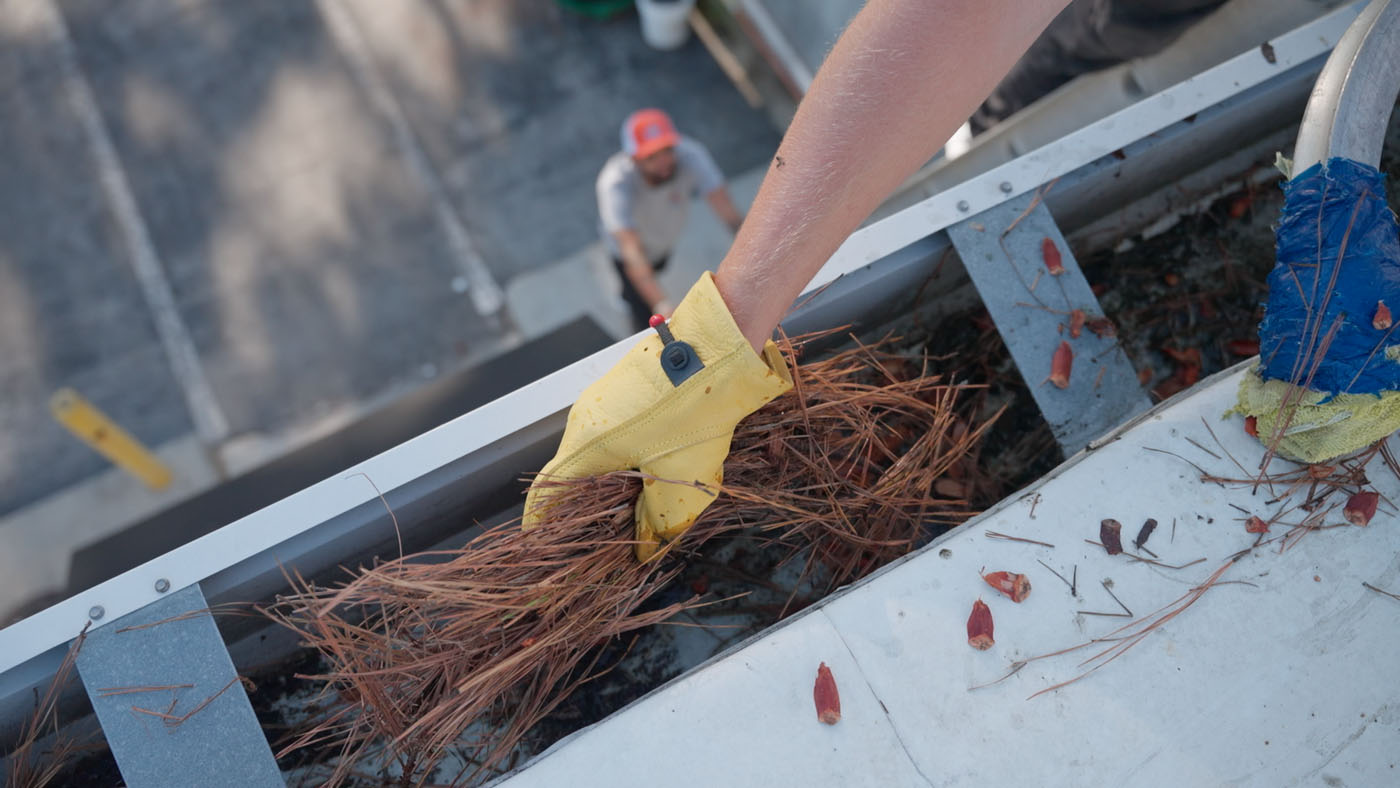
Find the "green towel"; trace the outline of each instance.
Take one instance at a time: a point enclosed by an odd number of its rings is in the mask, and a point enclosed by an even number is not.
[[[1326,462],[1366,447],[1400,428],[1400,391],[1384,391],[1379,396],[1368,394],[1339,394],[1323,404],[1326,393],[1308,390],[1290,407],[1291,419],[1282,411],[1283,399],[1292,387],[1284,381],[1260,379],[1257,363],[1241,380],[1236,407],[1226,412],[1255,417],[1258,437],[1267,447],[1272,440],[1277,426],[1287,422],[1287,427],[1277,445],[1277,453],[1287,458],[1306,463]]]

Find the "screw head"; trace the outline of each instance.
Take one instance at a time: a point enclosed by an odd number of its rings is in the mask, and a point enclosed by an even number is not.
[[[966,212],[970,209],[970,205],[967,200],[960,200],[957,204],[957,209],[961,212]]]
[[[164,578],[160,578],[155,581],[154,588],[159,593],[164,593],[168,591],[170,587],[170,583],[168,579]]]
[[[96,621],[102,619],[105,614],[104,608],[100,605],[93,605],[89,611],[88,616],[91,620]]]
[[[1012,184],[1008,181],[1002,181],[999,186],[1000,190],[1004,193],[1009,193],[1013,190]]]

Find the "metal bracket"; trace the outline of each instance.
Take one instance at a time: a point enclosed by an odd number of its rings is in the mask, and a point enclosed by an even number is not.
[[[1066,456],[1075,454],[1095,438],[1151,406],[1115,336],[1100,336],[1086,326],[1077,339],[1070,336],[1071,311],[1081,309],[1088,321],[1103,318],[1103,312],[1056,224],[1036,192],[1023,195],[948,228],[949,235],[1034,398]],[[1072,373],[1064,390],[1049,383],[1052,360],[1061,342],[1067,342],[1073,353]],[[1046,258],[1049,245],[1064,271],[1053,275]]]
[[[89,633],[77,659],[78,670],[126,785],[135,788],[190,786],[285,786],[283,779],[197,583],[150,604]]]

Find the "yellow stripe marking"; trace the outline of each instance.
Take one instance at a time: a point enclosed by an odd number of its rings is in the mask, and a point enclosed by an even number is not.
[[[53,417],[76,437],[153,490],[161,490],[169,485],[173,477],[171,470],[150,451],[116,423],[72,389],[64,388],[52,394],[49,404]]]

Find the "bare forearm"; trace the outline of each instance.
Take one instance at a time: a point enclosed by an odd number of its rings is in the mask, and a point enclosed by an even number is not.
[[[643,249],[640,239],[634,233],[622,232],[616,234],[619,250],[623,263],[624,274],[643,300],[654,309],[660,304],[666,301],[666,296],[657,279],[653,268]]]
[[[794,299],[841,243],[903,179],[928,160],[987,95],[1068,0],[871,0],[852,22],[827,58],[798,110],[733,246],[718,270],[716,282],[737,323],[756,348],[761,347]]]

